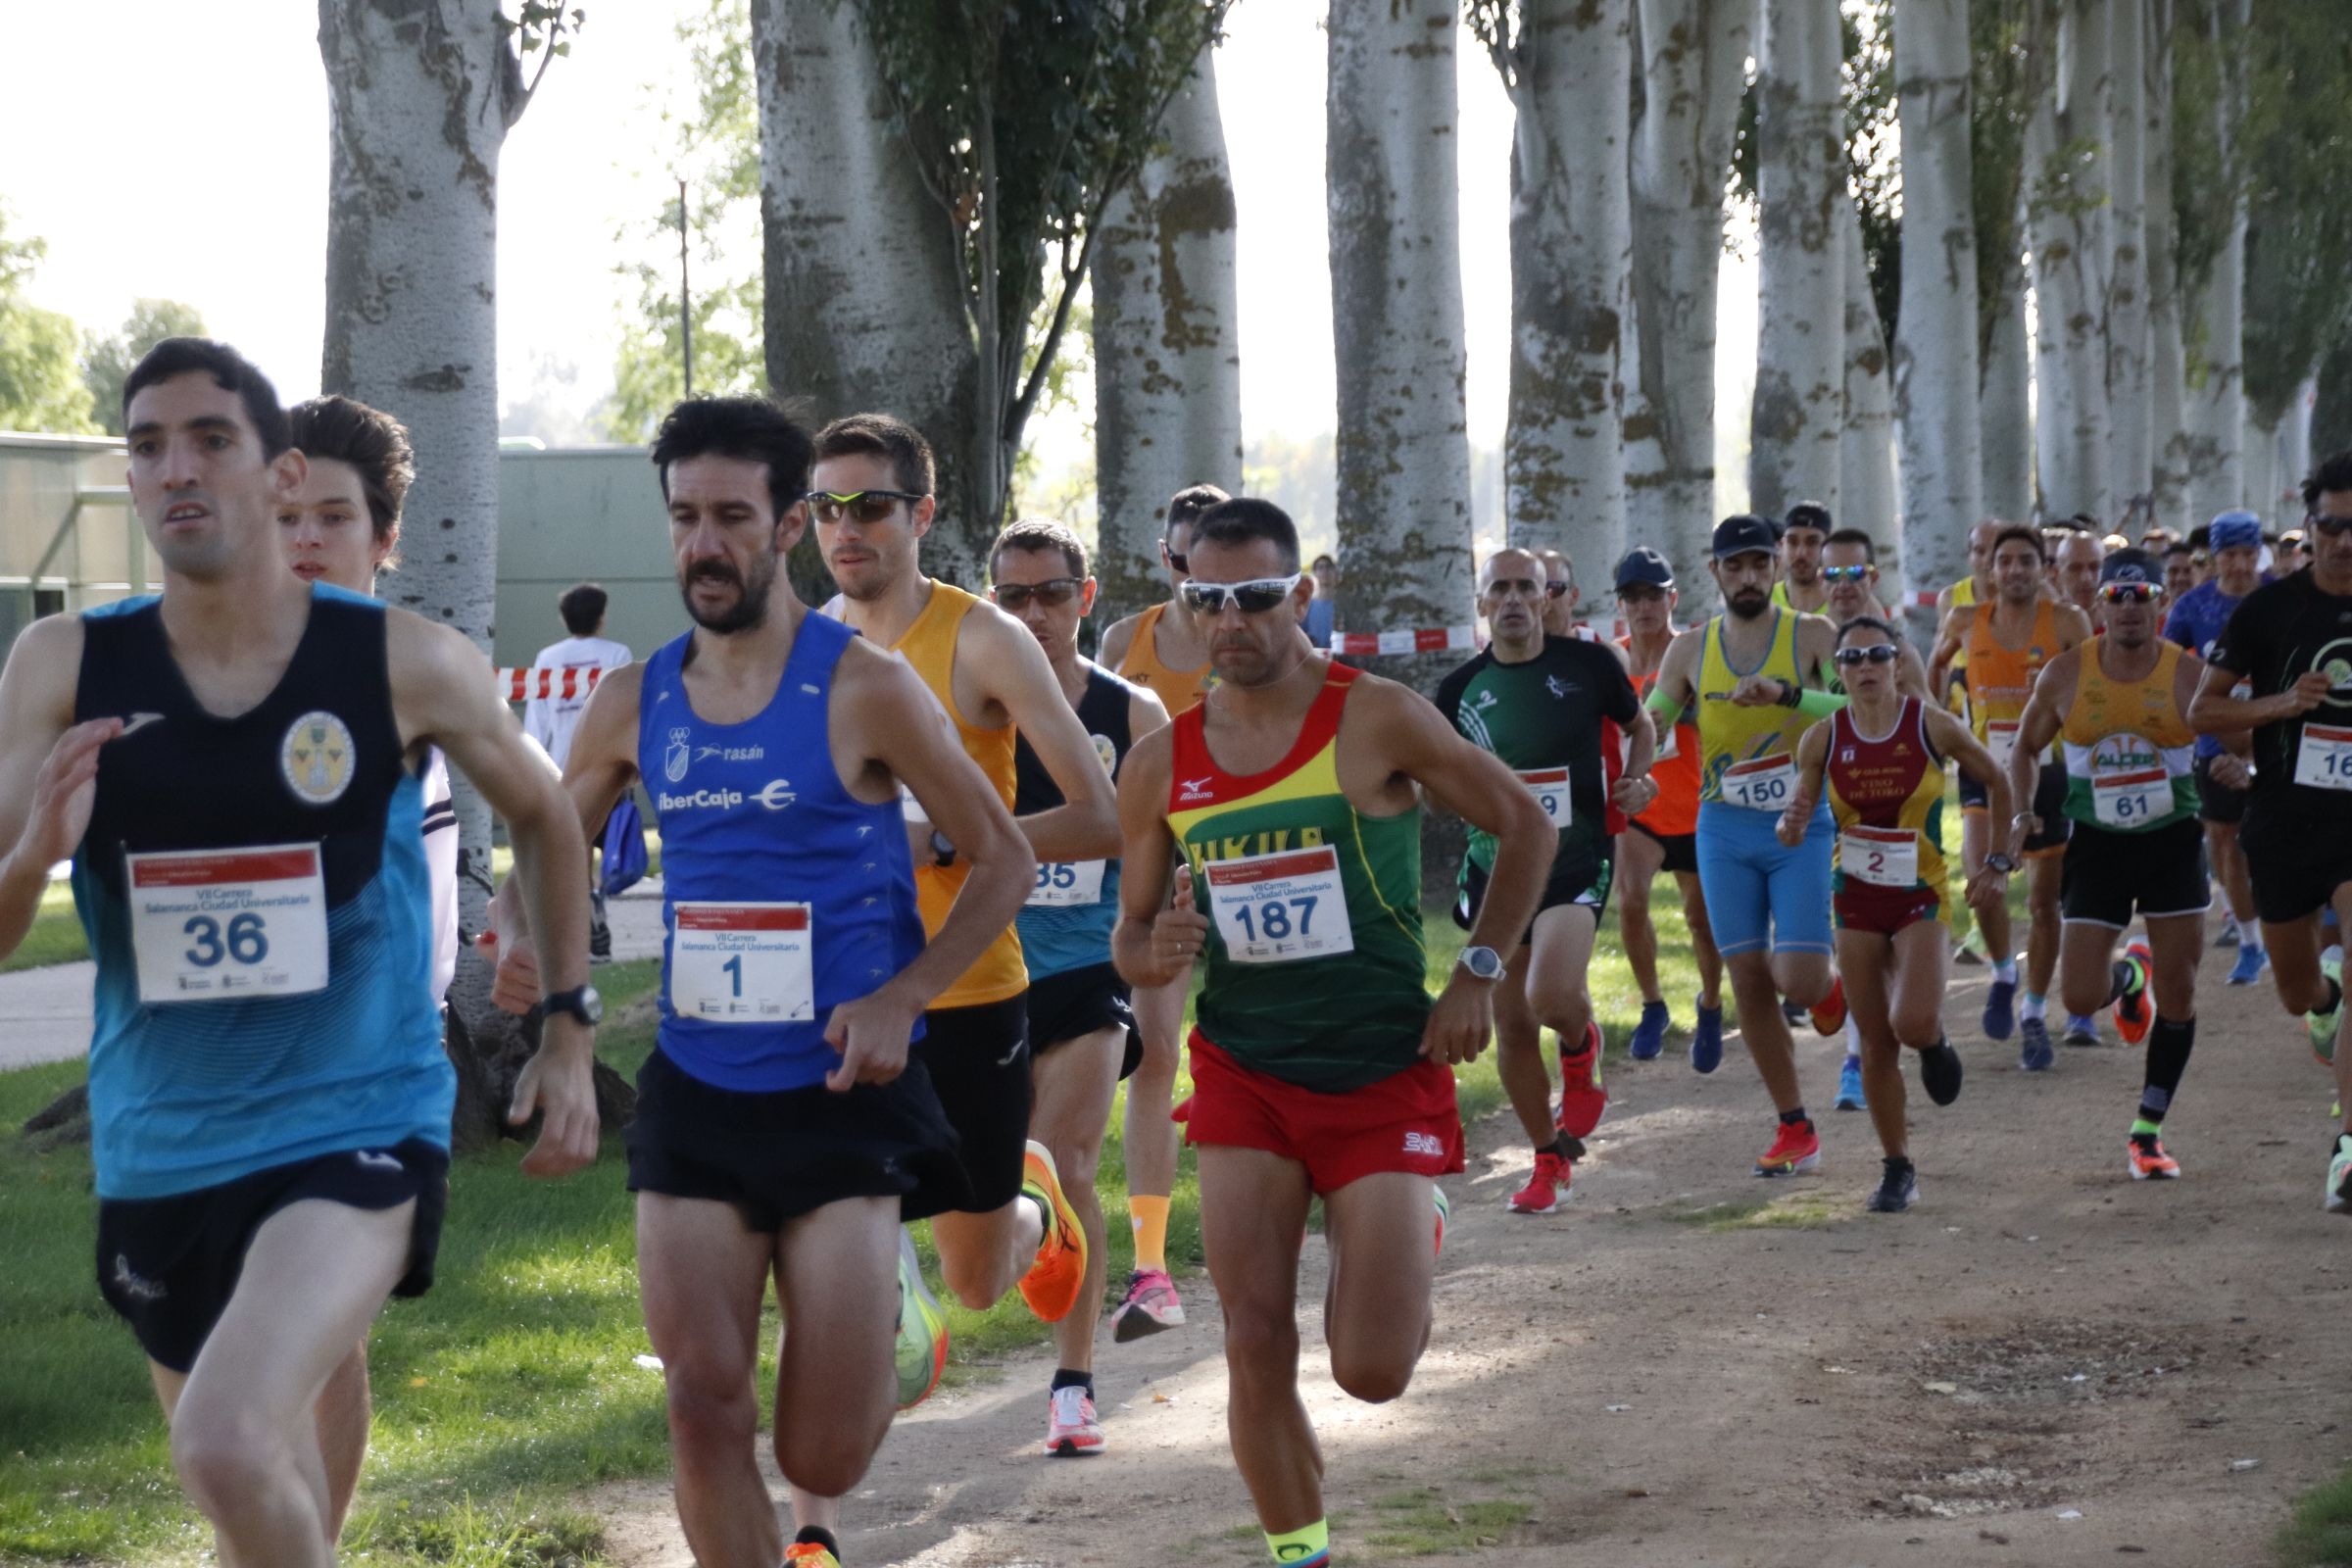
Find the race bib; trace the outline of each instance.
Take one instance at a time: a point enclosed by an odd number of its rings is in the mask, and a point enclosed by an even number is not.
[[[2015,754],[2022,725],[2022,720],[1987,720],[1984,743],[1996,765],[2006,772]]]
[[[809,905],[793,903],[681,903],[675,906],[669,968],[669,1003],[676,1017],[719,1024],[775,1024],[811,1021],[814,1016]]]
[[[1541,806],[1555,828],[1565,830],[1572,823],[1572,805],[1569,769],[1564,767],[1517,771],[1517,776]]]
[[[330,980],[327,915],[319,846],[315,843],[236,850],[128,854],[127,882],[140,999],[146,1005],[285,997],[322,992]]]
[[[2091,783],[2094,818],[2103,826],[2122,829],[2143,827],[2169,812],[2173,807],[2173,792],[2169,776],[2162,767],[2093,772]]]
[[[1738,763],[1726,769],[1721,782],[1721,797],[1727,803],[1746,808],[1779,812],[1786,808],[1793,798],[1796,773],[1792,759],[1784,753]]]
[[[2307,722],[2302,730],[2293,779],[2296,784],[2327,790],[2352,791],[2352,728],[2324,726]]]
[[[1101,858],[1074,862],[1039,862],[1034,885],[1025,902],[1028,906],[1051,907],[1085,906],[1100,904],[1106,862]]]
[[[1917,886],[1919,879],[1918,834],[1909,829],[1891,829],[1857,824],[1841,829],[1838,844],[1838,865],[1846,876],[1875,886],[1907,889]]]
[[[1205,868],[1212,917],[1231,960],[1250,963],[1285,962],[1352,952],[1352,935],[1336,850],[1328,846],[1209,862]]]

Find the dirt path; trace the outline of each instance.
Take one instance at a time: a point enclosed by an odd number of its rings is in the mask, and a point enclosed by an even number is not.
[[[1303,1389],[1322,1438],[1340,1561],[1404,1556],[1512,1568],[1940,1564],[2259,1564],[2292,1495],[2352,1461],[2342,1391],[2352,1383],[2352,1346],[2335,1323],[2352,1280],[2352,1225],[2319,1210],[2329,1086],[2268,988],[2225,988],[2226,951],[2204,963],[2201,1039],[2170,1129],[2187,1177],[2173,1185],[2129,1182],[2121,1151],[2140,1082],[2138,1051],[2062,1050],[2056,1073],[2031,1078],[1974,1029],[1984,970],[1960,970],[1948,1006],[1970,1074],[1960,1102],[1940,1112],[1910,1092],[1924,1203],[1900,1218],[1861,1213],[1879,1160],[1864,1116],[1826,1114],[1823,1171],[1769,1185],[1743,1175],[1770,1131],[1765,1101],[1741,1052],[1702,1080],[1676,1054],[1612,1072],[1614,1103],[1567,1208],[1541,1220],[1502,1212],[1524,1157],[1502,1116],[1477,1125],[1437,1282],[1435,1340],[1406,1397],[1377,1409],[1346,1399],[1328,1379],[1316,1310],[1305,1312]],[[933,1399],[895,1431],[855,1503],[847,1561],[921,1568],[1263,1563],[1264,1549],[1225,1451],[1223,1373],[1213,1298],[1204,1278],[1186,1285],[1191,1327],[1099,1356],[1109,1453],[1078,1462],[1038,1456],[1050,1356],[1009,1362],[1001,1381]],[[662,1485],[601,1492],[617,1560],[634,1568],[689,1565]],[[1815,1105],[1831,1102],[1839,1047],[1806,1037],[1799,1053]],[[1307,1298],[1320,1295],[1321,1244],[1309,1242]]]

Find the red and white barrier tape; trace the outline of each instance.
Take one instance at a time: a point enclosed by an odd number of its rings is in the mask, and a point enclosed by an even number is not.
[[[1467,625],[1442,628],[1422,628],[1372,633],[1336,631],[1330,635],[1328,647],[1332,653],[1352,656],[1372,656],[1470,650],[1478,646],[1476,627]]]
[[[508,702],[520,702],[530,699],[561,699],[586,695],[592,691],[603,671],[596,667],[524,666],[497,668],[495,673]]]

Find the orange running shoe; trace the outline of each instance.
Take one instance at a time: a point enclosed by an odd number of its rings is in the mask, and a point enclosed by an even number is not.
[[[1025,1146],[1023,1194],[1038,1203],[1045,1219],[1045,1232],[1032,1266],[1021,1278],[1018,1288],[1029,1307],[1042,1321],[1058,1321],[1074,1307],[1083,1285],[1088,1253],[1083,1230],[1061,1188],[1052,1154],[1043,1145],[1032,1139]]]
[[[1809,1009],[1811,1021],[1818,1034],[1824,1037],[1834,1036],[1843,1029],[1847,1013],[1841,979],[1834,974],[1831,990]]]
[[[1814,1124],[1808,1119],[1797,1123],[1781,1123],[1772,1149],[1754,1164],[1754,1174],[1760,1177],[1779,1177],[1814,1169],[1820,1162],[1820,1144]]]
[[[2158,1137],[2154,1135],[2133,1134],[2128,1141],[2128,1161],[2131,1174],[2134,1181],[2178,1179],[2181,1174],[2180,1164],[2166,1152]]]
[[[787,1545],[783,1559],[783,1568],[841,1568],[840,1560],[833,1552],[819,1544],[795,1542]]]
[[[2150,949],[2144,939],[2135,939],[2126,947],[2124,961],[2130,968],[2132,976],[2113,1004],[2113,1014],[2119,1039],[2128,1046],[2143,1042],[2151,1030],[2154,1016],[2147,996],[2149,980]]]
[[[1601,1075],[1602,1033],[1596,1021],[1589,1020],[1582,1051],[1572,1055],[1564,1050],[1561,1054],[1562,1095],[1554,1121],[1558,1130],[1579,1141],[1591,1135],[1606,1110],[1608,1099]]]

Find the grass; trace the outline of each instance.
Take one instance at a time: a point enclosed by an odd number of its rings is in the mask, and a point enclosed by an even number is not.
[[[2352,1470],[2311,1490],[2296,1499],[2289,1522],[2279,1530],[2275,1541],[2275,1552],[2279,1568],[2344,1568],[2352,1563]]]
[[[74,907],[70,884],[58,881],[45,890],[32,924],[17,949],[0,961],[0,974],[83,959],[89,956],[84,933]]]

